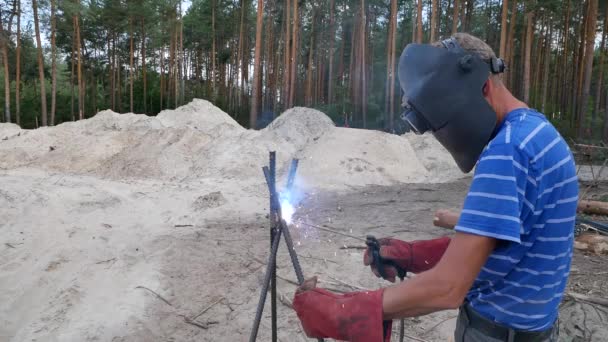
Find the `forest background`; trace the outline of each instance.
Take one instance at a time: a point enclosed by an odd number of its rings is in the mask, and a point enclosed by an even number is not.
[[[247,127],[262,127],[286,109],[296,106],[319,108],[339,125],[392,131],[395,116],[401,111],[401,94],[396,73],[399,55],[407,43],[429,42],[448,37],[455,32],[469,32],[487,41],[509,65],[504,81],[516,96],[547,115],[566,137],[594,143],[608,142],[608,83],[606,79],[606,38],[608,26],[608,3],[595,0],[237,0],[0,0],[0,60],[2,122],[14,122],[27,129],[87,118],[104,109],[153,115],[164,109],[177,107],[195,98],[208,99]]]

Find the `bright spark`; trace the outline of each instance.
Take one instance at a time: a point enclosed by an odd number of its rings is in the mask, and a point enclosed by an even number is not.
[[[292,223],[293,216],[295,212],[295,207],[291,204],[287,198],[283,198],[282,197],[280,205],[281,203],[282,216],[285,221],[288,225]]]

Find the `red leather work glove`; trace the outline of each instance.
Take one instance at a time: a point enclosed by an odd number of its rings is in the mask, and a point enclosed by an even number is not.
[[[446,236],[438,239],[408,242],[390,238],[377,239],[380,245],[380,257],[384,259],[393,261],[407,272],[418,273],[426,271],[434,267],[439,261],[450,243],[450,238]],[[372,256],[368,248],[364,254],[364,263],[366,266],[370,265],[374,274],[378,277],[380,277],[379,271],[375,268]],[[387,281],[395,282],[397,271],[394,267],[385,265],[384,269]]]
[[[315,338],[330,338],[343,341],[362,342],[390,342],[392,321],[383,322],[382,296],[383,290],[337,294],[316,287],[316,276],[306,281],[296,292],[293,302],[293,307],[297,314],[308,337]]]

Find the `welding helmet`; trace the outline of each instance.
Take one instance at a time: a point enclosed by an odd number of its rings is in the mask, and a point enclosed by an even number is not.
[[[476,163],[481,153],[492,137],[497,124],[497,116],[483,96],[483,88],[490,75],[504,72],[505,63],[497,57],[489,61],[482,60],[479,56],[466,52],[460,47],[455,38],[442,41],[444,48],[420,44],[410,44],[404,49],[399,62],[399,79],[403,94],[403,105],[405,109],[398,120],[402,120],[410,130],[419,135],[429,131],[446,148],[464,173],[470,172]]]

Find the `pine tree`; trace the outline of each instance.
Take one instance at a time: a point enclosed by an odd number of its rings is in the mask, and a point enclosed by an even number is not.
[[[38,66],[40,86],[41,112],[41,126],[47,126],[47,111],[46,92],[45,87],[44,66],[42,50],[42,45],[40,35],[39,21],[38,12],[37,0],[32,0],[32,4],[33,14],[35,26],[35,32],[37,45],[38,59]]]
[[[0,50],[1,48],[4,70],[4,88],[5,92],[4,107],[4,115],[5,122],[11,122],[10,103],[10,76],[8,62],[8,52],[9,36],[7,30],[4,29],[4,24],[2,21],[2,16],[0,12]]]
[[[586,45],[584,59],[584,73],[583,86],[578,118],[578,137],[581,138],[584,134],[586,126],[586,120],[591,84],[593,66],[594,52],[596,33],[598,6],[598,0],[589,0],[588,7],[589,5],[587,22]]]
[[[16,8],[17,22],[16,47],[15,58],[16,79],[15,86],[15,103],[16,113],[15,117],[17,126],[21,124],[21,117],[20,113],[21,99],[20,93],[21,85],[21,0],[17,0],[16,2],[17,10]]]
[[[256,35],[254,66],[254,78],[252,100],[250,119],[250,128],[256,128],[259,109],[262,94],[261,91],[261,58],[262,40],[264,0],[258,0],[257,14]]]
[[[56,54],[56,9],[55,0],[51,0],[50,4],[51,6],[51,51],[52,69],[51,80],[52,84],[51,95],[51,109],[50,124],[52,127],[55,123],[56,105],[57,80],[56,73],[57,75]]]

